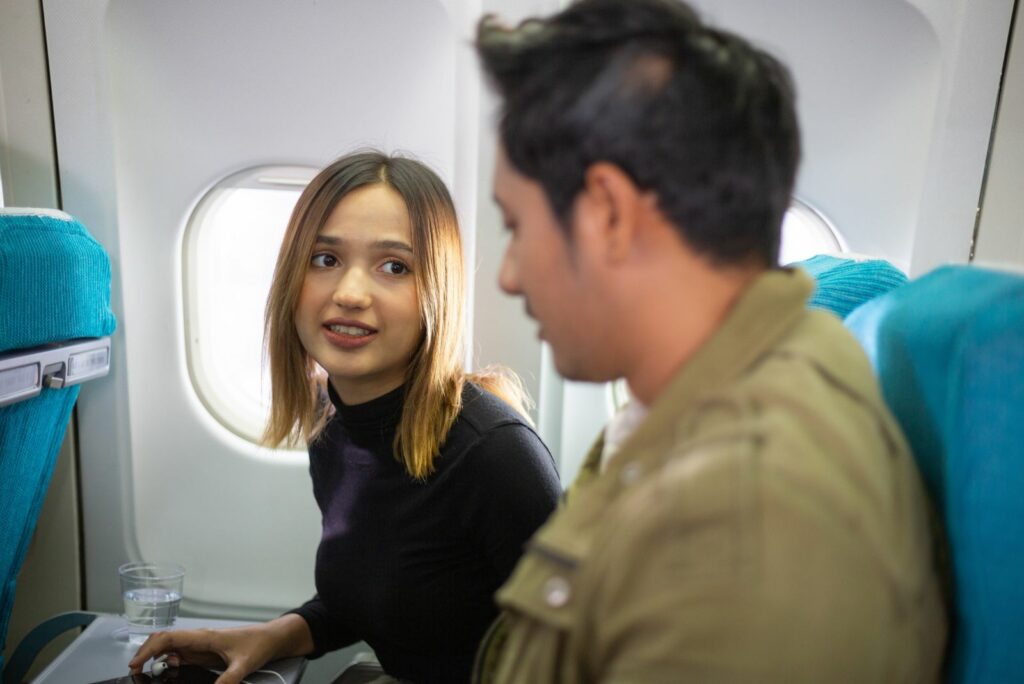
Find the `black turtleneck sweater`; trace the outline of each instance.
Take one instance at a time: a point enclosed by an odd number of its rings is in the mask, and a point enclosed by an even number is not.
[[[443,444],[434,473],[421,483],[413,479],[394,455],[393,442],[402,407],[404,387],[361,405],[346,406],[330,391],[337,412],[309,450],[314,494],[322,514],[322,534],[315,567],[316,597],[294,611],[307,621],[315,643],[314,657],[361,640],[370,644],[387,674],[419,684],[468,682],[478,642],[498,612],[492,596],[510,575],[528,539],[555,508],[561,489],[551,455],[536,433],[503,401],[467,381],[463,394],[463,408]]]

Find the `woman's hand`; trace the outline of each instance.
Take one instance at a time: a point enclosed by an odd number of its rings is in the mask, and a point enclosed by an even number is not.
[[[271,660],[309,654],[313,649],[312,638],[305,620],[298,615],[290,614],[267,623],[226,629],[205,629],[162,632],[151,635],[128,664],[133,674],[141,672],[143,666],[149,659],[167,655],[167,664],[174,667],[184,664],[192,664],[223,671],[215,684],[236,684]]]

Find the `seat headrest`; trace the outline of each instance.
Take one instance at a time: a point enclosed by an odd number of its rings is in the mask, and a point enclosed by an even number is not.
[[[808,259],[791,264],[806,271],[816,280],[816,288],[807,306],[827,310],[843,319],[859,306],[906,283],[908,278],[902,271],[887,261],[879,259],[862,259],[822,255],[817,255]]]
[[[31,347],[69,339],[111,335],[117,323],[110,308],[110,262],[102,246],[96,242],[82,224],[66,213],[52,210],[0,208],[0,352]]]

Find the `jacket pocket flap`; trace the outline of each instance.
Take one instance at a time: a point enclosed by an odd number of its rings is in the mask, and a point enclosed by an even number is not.
[[[577,590],[579,561],[563,551],[539,543],[535,539],[528,544],[526,551],[509,580],[498,592],[497,601],[504,608],[523,613],[539,621],[560,629],[567,629],[577,615],[579,598]]]

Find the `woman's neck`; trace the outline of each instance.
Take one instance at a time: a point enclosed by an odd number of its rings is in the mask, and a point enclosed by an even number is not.
[[[404,401],[404,389],[400,386],[387,393],[358,404],[350,404],[337,394],[332,383],[328,388],[328,395],[335,409],[336,419],[341,421],[351,433],[371,433],[379,436],[384,433],[393,433],[401,418]]]
[[[367,403],[392,392],[404,384],[404,378],[389,379],[379,382],[353,382],[342,379],[329,378],[329,382],[336,396],[347,406],[353,406]]]

